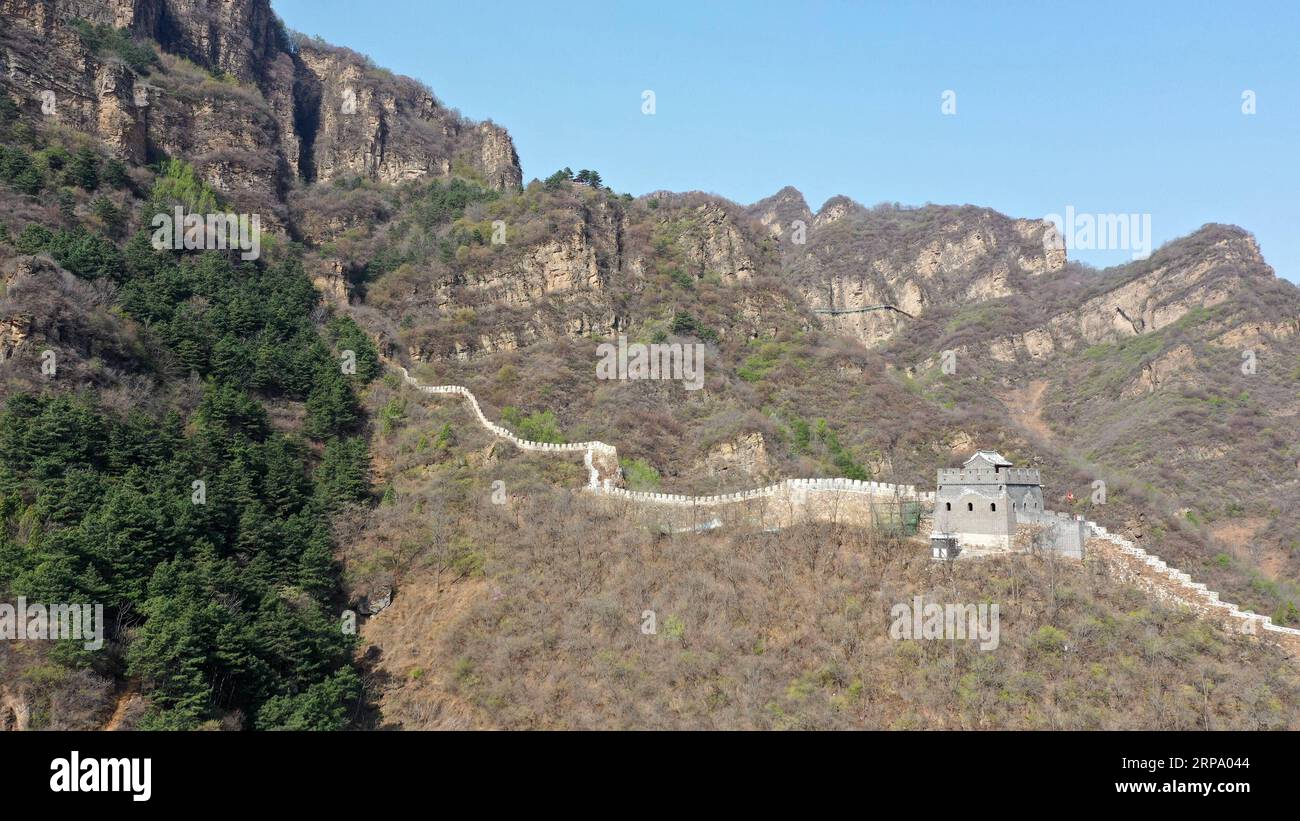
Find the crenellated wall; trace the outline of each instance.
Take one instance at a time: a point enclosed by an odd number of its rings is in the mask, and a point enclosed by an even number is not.
[[[1076,559],[1082,559],[1088,535],[1089,522],[1074,514],[1045,510],[1040,512],[1022,511],[1016,511],[1016,518],[1018,523],[1042,526],[1051,530],[1052,538],[1052,549],[1061,554]]]
[[[1273,639],[1293,653],[1300,653],[1300,630],[1273,624],[1271,617],[1240,609],[1236,604],[1221,601],[1217,592],[1209,590],[1205,584],[1193,582],[1189,574],[1170,566],[1160,558],[1135,545],[1132,541],[1111,533],[1104,527],[1088,520],[1086,526],[1090,537],[1089,552],[1101,559],[1112,576],[1124,582],[1134,584],[1162,599],[1190,608],[1204,617],[1219,621],[1229,628],[1248,635]]]
[[[990,468],[939,468],[938,479],[939,484],[991,485],[1014,484],[1041,485],[1040,473],[1037,469],[1008,467],[996,471]]]
[[[631,491],[615,485],[620,478],[616,447],[599,441],[560,444],[526,441],[486,418],[474,394],[463,386],[423,386],[402,366],[394,364],[408,384],[427,394],[460,396],[469,402],[478,421],[488,430],[524,450],[569,454],[582,452],[590,475],[586,490],[616,501],[664,508],[670,515],[658,525],[678,530],[710,529],[722,523],[722,518],[779,528],[803,519],[871,525],[880,506],[902,501],[921,502],[923,509],[934,506],[936,493],[917,491],[915,486],[851,480],[842,478],[789,479],[752,490],[706,496]],[[1058,528],[1056,552],[1081,560],[1085,543],[1113,576],[1245,633],[1275,640],[1290,652],[1300,653],[1300,630],[1274,625],[1270,617],[1241,610],[1183,572],[1096,523],[1068,513],[1045,511],[1035,514],[1020,514],[1026,523]]]
[[[621,477],[616,447],[600,441],[558,444],[525,440],[487,418],[473,392],[462,386],[427,386],[412,377],[405,367],[394,364],[406,383],[427,394],[459,396],[467,400],[480,424],[490,432],[524,450],[555,453],[582,453],[589,475],[586,490],[615,498],[643,504],[688,508],[707,508],[762,500],[785,502],[793,518],[800,515],[820,519],[834,516],[841,520],[869,524],[873,521],[872,500],[908,501],[919,502],[923,507],[934,505],[934,492],[917,492],[916,486],[833,478],[789,479],[763,487],[740,492],[701,496],[633,491],[617,486]]]

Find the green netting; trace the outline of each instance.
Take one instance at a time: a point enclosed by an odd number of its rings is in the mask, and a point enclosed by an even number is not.
[[[872,501],[873,526],[880,531],[896,535],[914,535],[918,532],[921,515],[921,504],[916,501],[899,500],[895,501]]]

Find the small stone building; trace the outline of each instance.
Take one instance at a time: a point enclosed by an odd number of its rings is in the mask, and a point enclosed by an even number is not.
[[[932,558],[939,560],[949,560],[958,558],[960,550],[956,536],[936,531],[930,536]]]
[[[1026,520],[1035,519],[1044,513],[1044,501],[1039,470],[1016,467],[996,452],[982,450],[977,452],[960,468],[939,468],[935,499],[934,530],[954,535],[962,547],[1010,549],[1017,529],[1018,513]]]

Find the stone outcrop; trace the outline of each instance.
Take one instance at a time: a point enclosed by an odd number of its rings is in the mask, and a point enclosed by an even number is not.
[[[884,344],[911,320],[935,307],[996,299],[1017,293],[1042,276],[1060,271],[1066,265],[1065,252],[1053,246],[1051,222],[1013,219],[984,208],[934,206],[911,208],[883,205],[868,209],[844,196],[832,197],[810,221],[803,245],[787,241],[788,230],[779,236],[773,227],[802,218],[806,209],[799,194],[790,188],[751,207],[749,213],[781,240],[781,255],[792,280],[810,307],[820,314],[824,327],[856,338],[869,347]]]
[[[801,222],[805,232],[813,220],[813,214],[800,191],[791,186],[787,186],[775,194],[756,203],[747,210],[766,229],[769,234],[783,242],[783,249],[796,248],[803,243],[794,238]],[[799,239],[806,241],[806,234]]]
[[[1043,361],[1060,352],[1068,353],[1083,347],[1152,333],[1173,325],[1191,313],[1230,303],[1255,283],[1274,277],[1252,236],[1239,229],[1223,226],[1208,226],[1161,249],[1128,276],[1082,299],[1079,304],[1055,314],[1028,330],[996,337],[987,342],[990,356],[1000,362]],[[1270,322],[1255,322],[1226,328],[1214,341],[1227,347],[1266,349],[1277,340],[1300,332],[1300,320]],[[1168,354],[1161,361],[1149,363],[1146,385],[1151,388],[1161,377],[1185,368],[1193,361],[1188,351],[1178,355]],[[1188,253],[1189,246],[1198,250]]]
[[[305,179],[324,181],[351,174],[385,182],[399,182],[429,175],[446,177],[455,170],[479,176],[487,184],[497,188],[518,187],[522,176],[512,141],[503,129],[490,123],[472,124],[442,105],[425,86],[409,78],[392,76],[370,66],[366,59],[350,51],[306,40],[297,47],[298,116],[305,130],[299,136],[305,147],[299,166]]]
[[[763,476],[769,473],[771,466],[764,438],[760,432],[752,431],[719,443],[710,449],[696,467],[696,471],[713,478],[727,479],[733,477],[754,477]]]
[[[311,40],[291,38],[265,0],[114,0],[97,4],[79,0],[0,0],[0,88],[28,111],[98,137],[119,157],[140,164],[165,154],[193,161],[208,182],[250,210],[263,211],[280,221],[285,192],[297,181],[315,182],[352,174],[389,182],[460,173],[497,188],[518,187],[523,176],[509,134],[492,123],[474,123],[445,107],[421,83],[376,69],[361,55]],[[77,20],[122,29],[153,44],[164,57],[158,65],[131,67],[111,51],[89,49],[74,24]]]
[[[725,283],[745,282],[753,278],[758,266],[746,249],[746,239],[738,228],[732,215],[718,203],[707,203],[696,207],[690,216],[686,228],[679,234],[677,242],[685,257],[691,273],[700,278],[714,273]]]

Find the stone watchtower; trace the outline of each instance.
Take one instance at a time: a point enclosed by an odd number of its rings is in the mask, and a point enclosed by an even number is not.
[[[1024,519],[1037,518],[1043,514],[1044,501],[1039,470],[1017,467],[994,451],[978,451],[959,468],[938,470],[934,520],[935,532],[954,536],[960,546],[968,547],[1010,549],[1017,527],[1017,513],[1025,514]]]

